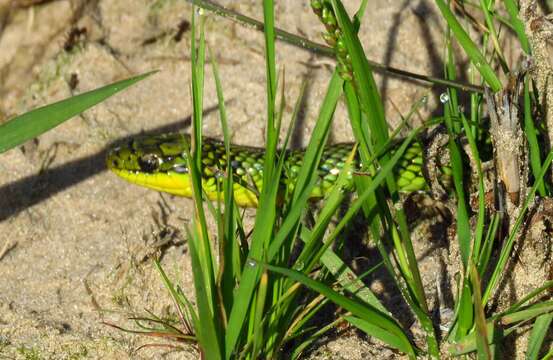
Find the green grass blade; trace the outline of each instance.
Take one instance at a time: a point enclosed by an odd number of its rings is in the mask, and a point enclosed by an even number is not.
[[[304,209],[316,176],[317,167],[324,149],[324,144],[327,137],[335,107],[341,95],[341,86],[343,82],[335,72],[330,82],[326,95],[323,101],[319,116],[304,158],[304,165],[298,176],[298,182],[294,191],[294,196],[291,210],[294,210],[294,214],[288,214],[284,222],[269,247],[267,260],[272,262],[274,257],[278,252],[285,239],[289,234]]]
[[[474,325],[474,306],[472,300],[472,289],[468,280],[463,280],[460,296],[458,301],[456,305],[457,329],[454,335],[455,339],[461,338],[467,334]]]
[[[539,297],[543,293],[553,288],[553,280],[549,280],[551,281],[546,281],[543,285],[533,290],[528,294],[521,299],[516,303],[512,305],[509,309],[500,315],[505,314],[516,311],[527,304],[531,300]]]
[[[444,67],[444,74],[447,79],[455,79],[458,77],[457,72],[458,66],[455,60],[455,49],[453,48],[452,33],[451,29],[449,27],[446,32],[446,44],[445,53],[446,61]],[[457,90],[452,88],[448,88],[447,93],[449,100],[447,104],[450,109],[452,109],[451,113],[455,114],[459,112],[459,94]],[[445,124],[449,131],[457,135],[461,133],[461,124],[456,121],[449,123],[447,117],[445,119]],[[473,72],[471,77],[475,77]]]
[[[277,84],[275,56],[275,39],[274,16],[274,4],[273,0],[263,0],[264,17],[265,51],[266,66],[267,80],[267,98],[269,101],[268,112],[269,110],[268,119],[272,118],[274,115],[274,107],[270,105],[272,102],[274,106],[274,100],[276,96],[276,86]]]
[[[459,43],[490,88],[495,92],[499,91],[502,87],[501,82],[495,73],[495,72],[477,46],[460,24],[451,10],[444,0],[436,0],[436,3],[448,25]]]
[[[305,190],[307,184],[311,182],[312,178],[317,176],[317,168],[319,164],[329,132],[330,127],[335,109],[338,101],[342,93],[342,89],[343,81],[335,70],[328,86],[327,92],[323,100],[317,121],[304,155],[302,166],[298,175],[294,193],[293,200],[296,201],[301,192]]]
[[[368,165],[374,148],[383,148],[388,139],[388,125],[386,121],[381,100],[372,74],[372,70],[366,59],[355,29],[348,16],[341,2],[337,0],[331,0],[332,6],[341,31],[344,44],[351,59],[351,64],[353,69],[355,86],[346,82],[345,91],[351,123],[356,137],[360,144],[359,149],[362,163]],[[426,303],[413,249],[409,239],[409,233],[407,228],[403,211],[399,210],[396,217],[399,227],[409,264],[408,267],[413,279],[412,288],[416,294],[417,301],[421,304],[422,308],[426,308]],[[390,211],[381,195],[377,192],[368,196],[366,203],[362,205],[367,215],[372,208],[377,210],[382,216],[390,218]],[[397,188],[393,174],[389,172],[385,181],[394,201],[397,200]],[[360,195],[365,189],[369,185],[367,179],[356,179],[357,190]],[[374,217],[371,223],[371,233],[378,234],[380,225],[378,218]],[[386,153],[379,158],[380,165],[385,166],[390,159],[390,155]]]
[[[518,6],[516,0],[504,0],[503,2],[506,8],[510,18],[511,25],[517,35],[519,39],[520,44],[525,53],[529,55],[531,51],[528,39],[526,35],[524,23],[520,19],[518,16],[519,12]]]
[[[491,218],[483,245],[479,254],[479,257],[477,262],[480,276],[484,276],[489,264],[489,261],[491,257],[494,243],[500,223],[501,215],[497,213],[494,213]]]
[[[540,315],[553,312],[553,301],[546,301],[533,304],[521,310],[505,315],[501,317],[501,323],[506,325],[511,324],[522,321],[527,321]]]
[[[199,16],[199,26],[200,32],[198,41],[196,40],[195,33],[195,14],[193,11],[192,20],[192,35],[191,58],[192,84],[193,115],[192,128],[193,135],[191,137],[192,142],[190,152],[186,157],[189,161],[190,174],[193,190],[193,196],[195,207],[194,217],[195,231],[195,236],[190,241],[197,241],[195,245],[198,252],[198,265],[203,274],[202,279],[201,286],[207,288],[206,293],[209,296],[203,300],[207,301],[212,312],[215,313],[215,275],[214,258],[212,252],[207,223],[203,206],[202,170],[201,155],[202,137],[201,133],[203,117],[203,98],[204,76],[205,52],[205,40],[204,31],[205,17]]]
[[[448,352],[453,356],[457,356],[473,352],[477,350],[477,340],[478,335],[476,331],[472,331],[472,332],[462,338],[458,341],[449,345],[448,348]],[[488,321],[486,324],[486,333],[489,335],[488,340],[488,345],[500,343],[504,337],[510,334],[514,330],[506,331],[502,332],[500,328],[496,326],[493,321]]]
[[[371,324],[375,327],[371,335],[378,337],[381,341],[386,341],[390,336],[394,336],[394,343],[388,345],[396,347],[395,344],[401,344],[401,350],[413,357],[415,356],[415,349],[401,327],[391,318],[376,309],[348,298],[320,282],[316,281],[297,271],[265,264],[264,266],[271,271],[284,275],[324,295],[324,296],[354,315]]]
[[[0,126],[0,154],[57,126],[63,122],[101,102],[113,95],[142,80],[156,72],[152,71],[144,74],[120,81],[111,84],[58,102],[35,109],[14,118]]]
[[[279,187],[280,169],[275,167],[276,151],[278,140],[279,130],[275,125],[276,77],[274,34],[274,15],[273,0],[264,0],[264,6],[266,57],[267,89],[267,100],[268,106],[266,140],[266,148],[262,189],[248,257],[258,259],[262,257],[269,241],[273,236],[273,230],[276,223],[276,200]],[[244,268],[239,286],[235,293],[235,301],[232,308],[225,337],[225,358],[230,359],[240,338],[245,322],[252,320],[244,314],[250,313],[249,309],[257,283],[261,274],[260,269],[256,264],[248,263]]]
[[[235,205],[233,187],[233,176],[228,176],[228,174],[232,174],[230,162],[227,162],[226,174],[223,185],[224,203],[224,213],[221,220],[219,216],[218,226],[219,230],[220,260],[223,264],[219,269],[217,279],[220,305],[225,329],[227,325],[227,315],[230,311],[233,303],[233,292],[236,285],[236,274],[240,272],[241,261],[236,261],[240,256],[240,251],[238,247],[238,242],[236,238],[236,228]],[[217,63],[210,48],[209,47],[210,58],[215,83],[223,137],[227,159],[231,159],[230,150],[230,135],[226,112],[224,96]]]
[[[470,223],[465,195],[463,177],[463,162],[459,146],[453,138],[453,136],[450,136],[449,141],[449,148],[451,159],[451,163],[454,185],[457,196],[457,236],[464,267],[467,268],[470,255],[471,243]]]
[[[524,133],[528,142],[530,162],[532,173],[536,179],[539,174],[541,169],[541,163],[540,144],[539,144],[537,131],[535,127],[532,115],[532,104],[530,94],[530,78],[526,75],[524,82]],[[541,183],[538,189],[540,196],[546,196],[546,191],[545,184]]]
[[[457,219],[456,223],[457,235],[463,268],[467,271],[471,257],[471,229],[464,185],[463,162],[459,143],[455,140],[462,130],[469,135],[469,142],[473,153],[478,157],[478,150],[475,145],[464,116],[459,109],[458,95],[456,89],[448,89],[447,93],[449,100],[444,107],[444,114],[445,124],[449,134],[448,148],[450,153],[450,161],[454,187],[457,201]],[[457,322],[452,335],[455,339],[466,335],[473,328],[474,320],[473,291],[468,279],[463,279],[459,299],[456,305],[456,316]],[[446,35],[447,42],[446,55],[447,60],[444,70],[447,78],[452,79],[456,78],[456,66],[450,36],[450,30]],[[483,213],[479,215],[478,226],[483,227]],[[455,119],[465,119],[465,125]],[[481,207],[483,198],[479,198],[479,204]]]
[[[475,323],[475,330],[477,335],[476,339],[477,351],[480,359],[492,359],[492,353],[488,341],[489,335],[487,331],[487,325],[481,298],[481,285],[476,266],[475,267],[471,260],[470,265],[470,277],[473,288],[473,299]]]
[[[159,273],[161,277],[163,283],[170,294],[176,307],[177,312],[181,318],[181,321],[185,320],[186,314],[194,320],[194,324],[197,325],[196,318],[197,320],[197,316],[193,308],[188,307],[189,303],[183,294],[176,290],[172,282],[170,281],[158,260],[154,260],[154,265]],[[186,307],[187,311],[182,308]]]
[[[364,332],[368,335],[379,339],[390,346],[399,350],[409,355],[409,359],[415,359],[416,355],[412,346],[410,343],[405,343],[403,339],[398,337],[394,334],[384,331],[378,326],[370,322],[360,318],[352,316],[344,316],[344,319],[356,327]]]
[[[342,35],[341,37],[350,59],[353,72],[354,86],[349,82],[344,86],[350,119],[354,133],[360,144],[360,156],[363,164],[367,165],[372,164],[369,160],[374,148],[382,148],[389,138],[388,131],[388,125],[385,118],[382,102],[372,75],[372,70],[365,56],[355,28],[348,16],[340,0],[330,0]],[[410,281],[410,287],[418,305],[423,311],[417,313],[425,324],[425,331],[428,330],[430,352],[437,354],[438,348],[432,327],[423,313],[427,311],[427,306],[423,287],[410,237],[405,215],[402,210],[395,211],[402,247],[400,251],[405,253],[406,264],[405,268],[409,269]],[[379,237],[380,220],[392,218],[391,213],[381,193],[377,191],[363,197],[367,201],[362,205],[366,215],[373,209],[379,213],[381,219],[373,217],[370,226],[375,239]],[[395,179],[392,173],[387,173],[386,184],[394,202],[398,197]],[[369,185],[368,179],[356,179],[357,191],[362,199],[363,193]],[[379,162],[384,168],[391,160],[390,155],[386,153],[379,158]]]
[[[494,15],[495,17],[493,6],[495,2],[486,0],[480,0],[480,7],[484,15],[487,27],[489,37],[492,43],[500,65],[504,73],[508,74],[510,71],[504,56],[503,52],[497,32],[495,27],[494,20]]]
[[[253,332],[254,335],[253,348],[252,354],[253,358],[258,358],[261,350],[265,345],[266,339],[264,335],[264,327],[262,321],[264,317],[265,313],[265,306],[269,284],[269,277],[267,272],[265,271],[261,276],[258,289],[259,289],[256,298]]]
[[[464,113],[459,113],[461,118],[466,137],[468,141],[471,154],[475,164],[478,182],[478,211],[476,227],[474,233],[474,239],[471,258],[478,259],[481,251],[483,234],[485,226],[485,197],[484,178],[481,161],[476,142]]]
[[[455,121],[463,116],[459,109],[457,91],[453,89],[448,89],[449,102],[444,106],[444,114],[445,122],[449,135],[449,142],[448,147],[451,159],[451,167],[453,178],[453,183],[457,199],[457,237],[464,269],[468,269],[468,263],[470,256],[471,242],[471,238],[469,218],[464,187],[463,160],[461,154],[460,145],[455,141],[461,130],[459,122]],[[456,77],[456,70],[451,43],[449,40],[448,45],[446,50],[448,59],[445,70],[446,76],[451,79]]]
[[[323,265],[329,270],[346,291],[352,294],[361,301],[377,309],[383,313],[391,316],[391,315],[378,299],[376,295],[364,283],[346,263],[335,253],[331,249],[327,249],[322,256],[320,260]]]
[[[372,71],[366,59],[362,46],[355,29],[341,2],[337,0],[332,0],[331,2],[340,28],[343,33],[344,42],[351,59],[356,85],[356,90],[360,100],[361,109],[368,117],[368,124],[371,130],[371,135],[376,145],[382,145],[388,138],[388,133],[387,124],[385,119],[384,110],[376,84],[372,75]]]
[[[188,243],[192,266],[192,270],[193,274],[196,293],[196,300],[198,311],[199,322],[195,329],[200,347],[206,358],[215,360],[222,359],[223,351],[218,334],[217,321],[214,311],[212,302],[212,292],[205,285],[209,283],[207,277],[213,274],[204,274],[201,264],[200,257],[203,256],[196,247],[196,244],[202,242],[198,223],[194,220],[191,236]]]
[[[196,12],[192,11],[191,53],[192,95],[193,110],[191,148],[185,150],[189,165],[195,210],[188,242],[191,260],[199,322],[199,326],[196,330],[200,347],[207,358],[212,359],[221,359],[224,353],[222,332],[223,325],[219,318],[220,310],[217,304],[217,294],[216,281],[217,269],[212,251],[203,204],[202,171],[201,157],[203,101],[205,51],[205,39],[204,30],[205,18],[199,15],[199,25],[196,25]],[[199,39],[196,39],[196,27],[199,27]]]

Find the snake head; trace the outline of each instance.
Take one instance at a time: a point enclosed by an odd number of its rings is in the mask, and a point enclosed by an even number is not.
[[[188,172],[188,167],[186,157],[186,147],[189,143],[189,136],[175,133],[151,137],[145,137],[132,140],[121,146],[116,147],[109,152],[106,161],[107,167],[111,170],[115,171],[138,172],[146,174],[166,173],[170,171],[183,174]]]

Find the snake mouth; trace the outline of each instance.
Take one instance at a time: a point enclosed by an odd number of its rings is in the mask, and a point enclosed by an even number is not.
[[[193,197],[192,181],[189,174],[178,173],[174,172],[166,173],[157,173],[149,174],[138,171],[131,171],[123,169],[111,168],[110,170],[119,177],[132,184],[158,191],[185,197]],[[233,183],[233,188],[235,202],[241,207],[257,207],[258,203],[258,196],[252,190],[237,183]],[[213,201],[223,199],[223,194],[208,181],[201,183],[208,198]]]
[[[111,167],[110,170],[119,177],[132,184],[155,190],[169,193],[175,195],[189,197],[192,195],[191,181],[188,174],[168,173],[147,173],[140,171],[134,171],[115,167]],[[110,160],[108,158],[108,169],[109,165]]]

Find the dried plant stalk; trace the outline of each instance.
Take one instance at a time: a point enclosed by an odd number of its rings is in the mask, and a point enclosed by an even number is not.
[[[505,205],[505,209],[509,218],[517,217],[519,206],[524,199],[527,179],[527,146],[521,126],[518,104],[521,88],[520,77],[513,77],[505,89],[495,94],[488,91],[484,92],[491,123],[490,129],[494,150],[494,155],[498,179],[505,193],[504,197],[499,191],[500,200]]]

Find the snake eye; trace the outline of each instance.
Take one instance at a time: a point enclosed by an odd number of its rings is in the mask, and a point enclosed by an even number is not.
[[[161,159],[155,154],[146,154],[138,158],[138,164],[143,172],[150,173],[157,171],[161,163]]]

